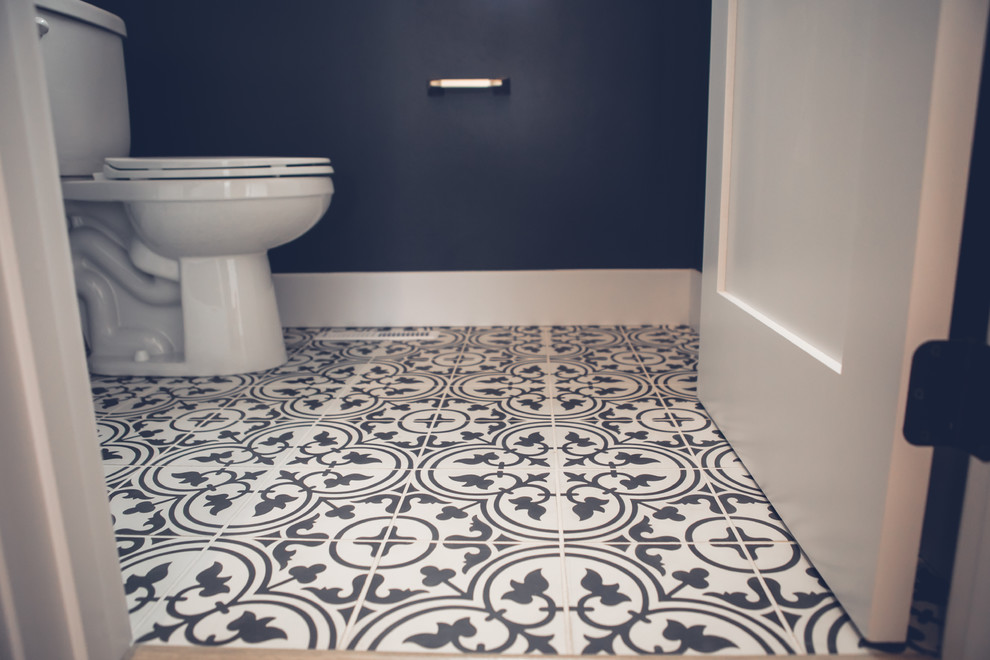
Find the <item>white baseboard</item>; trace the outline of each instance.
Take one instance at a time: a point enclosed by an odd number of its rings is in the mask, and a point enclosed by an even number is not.
[[[285,327],[528,325],[688,324],[698,327],[701,272],[691,269],[619,269],[601,270],[332,273],[274,274],[273,278],[282,321]]]

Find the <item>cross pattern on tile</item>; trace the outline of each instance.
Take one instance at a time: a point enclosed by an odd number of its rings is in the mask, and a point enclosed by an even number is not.
[[[592,654],[865,653],[858,633],[696,398],[697,335],[688,327],[431,327],[432,338],[406,341],[321,339],[322,329],[288,329],[289,363],[267,372],[216,378],[142,378],[93,376],[92,384],[111,507],[136,642],[448,653]]]

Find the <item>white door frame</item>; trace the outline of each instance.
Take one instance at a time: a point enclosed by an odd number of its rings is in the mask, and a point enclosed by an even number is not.
[[[0,173],[0,365],[0,415],[3,452],[0,461],[0,656],[29,659],[117,660],[130,648],[130,631],[102,471],[72,272],[45,82],[31,0],[0,0]]]

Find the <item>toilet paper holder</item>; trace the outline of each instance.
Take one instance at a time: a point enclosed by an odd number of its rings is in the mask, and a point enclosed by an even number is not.
[[[507,76],[499,78],[442,78],[429,80],[427,90],[429,95],[442,95],[448,90],[490,90],[496,94],[510,94],[510,80]]]

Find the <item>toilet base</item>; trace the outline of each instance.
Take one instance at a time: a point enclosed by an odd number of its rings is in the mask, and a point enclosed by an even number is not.
[[[132,357],[90,355],[90,369],[93,374],[149,376],[216,376],[261,371],[285,364],[287,358],[268,260],[266,253],[245,255],[179,259],[184,350],[180,353],[147,356],[141,352]]]

